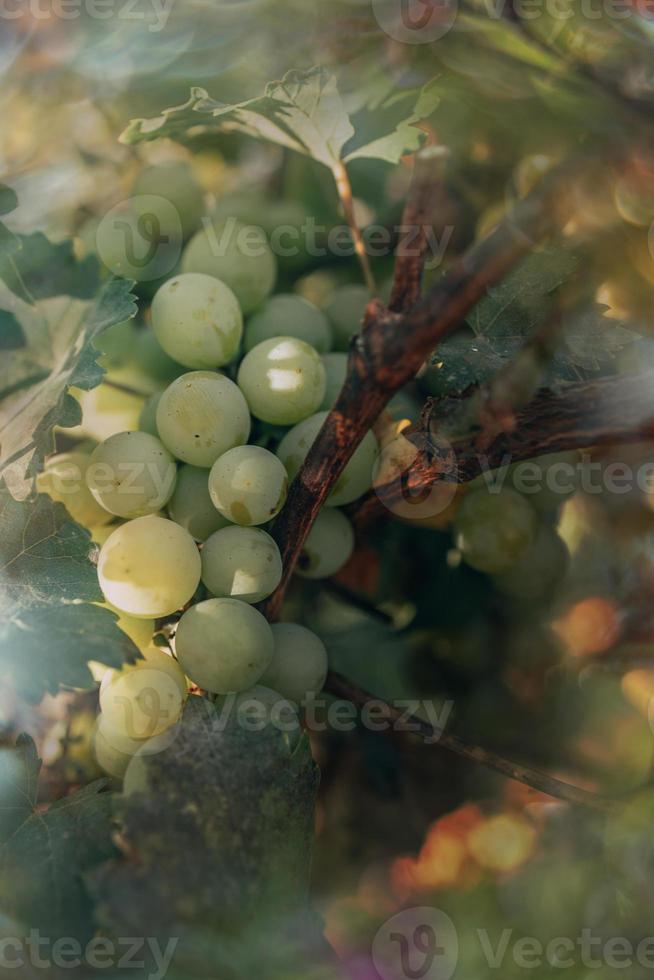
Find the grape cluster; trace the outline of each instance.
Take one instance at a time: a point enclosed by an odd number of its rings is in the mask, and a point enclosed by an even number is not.
[[[270,625],[255,605],[270,596],[281,582],[282,562],[277,544],[266,528],[284,506],[288,489],[343,383],[347,357],[341,350],[358,327],[367,296],[359,287],[337,289],[330,315],[296,293],[273,295],[277,263],[263,234],[254,253],[239,251],[241,224],[219,220],[201,231],[183,228],[188,240],[179,269],[156,288],[149,309],[150,326],[118,325],[97,340],[108,370],[133,371],[135,362],[167,383],[151,391],[135,428],[112,433],[92,449],[51,457],[40,479],[40,489],[65,503],[72,517],[90,529],[100,548],[96,570],[106,605],[118,615],[118,624],[140,648],[143,658],[116,671],[92,665],[100,684],[100,714],[95,737],[96,758],[106,771],[121,779],[134,760],[159,749],[173,733],[190,690],[197,688],[221,699],[253,693],[266,704],[283,702],[297,719],[298,706],[321,689],[328,669],[325,646],[315,634],[297,624]],[[371,487],[378,446],[370,432],[345,470],[313,528],[300,559],[297,575],[317,579],[333,575],[347,562],[355,546],[352,524],[336,507],[353,501]],[[167,637],[172,649],[159,645],[161,620],[168,620]],[[248,245],[260,230],[249,229]]]

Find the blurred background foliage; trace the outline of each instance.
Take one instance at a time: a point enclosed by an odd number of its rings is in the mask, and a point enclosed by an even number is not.
[[[577,938],[585,927],[604,937],[625,936],[635,943],[651,929],[653,757],[650,699],[654,692],[654,495],[640,490],[622,494],[578,490],[562,503],[543,500],[543,521],[555,525],[571,556],[566,570],[535,596],[469,568],[457,552],[450,523],[462,494],[443,518],[422,520],[381,519],[361,534],[355,556],[334,583],[293,582],[284,616],[317,630],[328,642],[332,667],[384,698],[413,697],[453,706],[449,724],[460,736],[626,802],[619,818],[580,812],[406,736],[388,737],[366,732],[314,734],[313,751],[322,769],[312,893],[332,944],[358,978],[373,977],[369,947],[380,924],[404,905],[436,905],[449,913],[460,931],[460,976],[486,975],[475,930],[488,929],[495,943],[506,924],[522,936]],[[654,258],[647,242],[654,213],[654,155],[649,118],[654,100],[653,21],[636,1],[625,19],[585,17],[570,0],[568,19],[543,15],[524,23],[492,16],[483,2],[462,3],[453,29],[433,44],[403,45],[382,32],[368,0],[173,0],[165,27],[144,1],[138,7],[144,18],[66,19],[29,14],[1,24],[2,124],[0,170],[21,201],[6,223],[16,232],[42,231],[56,240],[73,238],[79,255],[92,251],[97,219],[126,196],[144,165],[186,161],[214,210],[226,204],[270,227],[311,216],[328,227],[343,222],[330,176],[313,160],[237,135],[191,139],[186,147],[166,141],[126,148],[116,139],[129,120],[184,102],[193,84],[225,102],[246,100],[288,69],[324,65],[335,72],[351,117],[376,131],[393,118],[392,98],[436,78],[440,104],[423,126],[430,140],[449,149],[445,199],[437,233],[451,227],[442,265],[428,272],[430,280],[484,233],[558,161],[582,149],[588,165],[573,182],[566,235],[584,260],[576,288],[639,338],[618,355],[614,370],[627,374],[653,363]],[[35,736],[44,760],[42,800],[53,800],[97,776],[90,748],[95,695],[60,694],[30,708],[7,689],[0,692],[0,729],[7,744],[23,729]],[[64,439],[95,440],[136,425],[146,398],[174,376],[177,366],[154,348],[146,324],[138,323],[104,359],[110,377],[125,390],[104,385],[83,396],[84,426]],[[350,171],[361,223],[393,225],[400,219],[411,166],[357,160]],[[360,280],[354,260],[320,260],[301,254],[281,263],[281,283],[324,305],[336,284]],[[390,408],[395,424],[416,420],[426,395],[440,393],[438,371],[430,365]],[[584,465],[643,464],[652,461],[651,444],[589,452]],[[388,283],[393,262],[373,259],[378,282]],[[568,974],[585,979],[589,967],[578,963]],[[507,957],[503,977],[522,973]],[[138,286],[147,301],[150,285]]]

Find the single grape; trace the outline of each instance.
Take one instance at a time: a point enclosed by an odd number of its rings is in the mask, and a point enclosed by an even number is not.
[[[351,523],[343,513],[335,508],[329,507],[320,512],[303,546],[297,565],[297,574],[304,578],[321,579],[334,575],[347,563],[354,549],[354,531]]]
[[[132,196],[151,195],[162,197],[172,205],[177,213],[183,236],[188,237],[199,225],[204,213],[204,198],[202,190],[195,180],[187,164],[182,162],[173,162],[153,166],[145,167],[137,177],[132,189]],[[174,235],[178,226],[161,221],[159,233],[163,235]]]
[[[230,521],[225,519],[215,508],[209,492],[209,470],[185,465],[179,468],[176,488],[168,506],[169,517],[186,530],[197,542],[203,542],[215,532],[229,525]]]
[[[359,498],[371,487],[373,469],[378,453],[378,444],[372,432],[368,432],[348,463],[345,469],[336,483],[326,502],[328,506],[342,506]],[[315,440],[327,416],[328,412],[319,412],[299,423],[286,434],[278,447],[277,454],[284,465],[291,480],[295,478],[311,446]]]
[[[168,384],[186,372],[185,367],[171,357],[163,350],[152,329],[147,328],[137,331],[136,338],[132,354],[132,359],[135,365],[146,377],[159,384]]]
[[[279,550],[273,538],[261,529],[231,526],[218,531],[207,540],[202,551],[202,580],[210,593],[218,597],[229,597],[253,604],[266,598],[278,587],[282,574],[282,564]]]
[[[144,739],[130,737],[114,729],[105,715],[102,713],[98,716],[93,735],[93,745],[95,757],[98,764],[106,773],[117,779],[123,779],[127,769],[132,759],[137,753],[150,754],[161,751],[169,745],[175,736],[175,729],[173,725],[159,735]]]
[[[139,417],[139,430],[147,433],[158,438],[158,431],[156,425],[156,414],[163,392],[156,392],[149,397],[144,406]]]
[[[325,645],[317,635],[301,625],[286,623],[278,623],[271,626],[274,642],[274,650],[271,662],[261,678],[261,683],[272,688],[293,702],[300,704],[316,695],[324,685],[328,668],[328,659]]]
[[[525,497],[510,488],[495,492],[479,489],[471,492],[464,498],[455,522],[456,543],[468,564],[477,570],[493,574],[506,571],[523,557],[534,540],[537,529],[537,518],[535,512]]]
[[[195,273],[188,273],[172,277],[160,287],[154,297],[151,309],[153,331],[162,347],[173,359],[187,367],[198,369],[213,369],[229,363],[238,352],[243,331],[243,320],[239,304],[231,289],[213,276]]]
[[[150,516],[130,521],[122,525],[110,536],[101,549],[98,562],[99,583],[106,600],[122,612],[142,619],[159,618],[169,615],[181,608],[192,598],[200,582],[201,562],[197,547],[189,533],[173,522],[159,517]]]
[[[87,437],[100,442],[117,433],[138,429],[138,420],[144,404],[144,398],[118,389],[105,382],[88,391],[75,388],[69,389],[69,393],[80,404],[82,415],[82,423],[73,431],[77,435]]]
[[[180,620],[175,639],[175,648],[181,667],[195,684],[207,691],[220,694],[245,690],[255,684],[271,661],[273,653],[273,640],[270,626],[262,614],[246,603],[231,598],[215,598],[197,604],[187,611]]]
[[[268,738],[272,730],[280,736],[290,755],[296,748],[302,736],[302,732],[297,707],[279,693],[268,687],[258,684],[237,694],[232,693],[218,699],[216,706],[222,722],[231,722],[249,731],[263,731]]]
[[[244,314],[250,313],[272,293],[277,275],[277,263],[262,229],[254,225],[248,225],[229,219],[224,222],[215,222],[197,232],[187,245],[182,258],[182,271],[186,273],[199,273],[214,276],[222,281],[234,292]]]
[[[249,320],[245,328],[244,347],[247,353],[261,342],[282,336],[292,336],[309,344],[322,354],[330,350],[332,345],[331,327],[325,314],[303,297],[291,294],[279,294],[270,298]]]
[[[79,451],[52,456],[46,464],[44,471],[37,476],[37,488],[39,492],[47,494],[54,500],[63,504],[74,521],[86,527],[101,526],[110,522],[113,518],[94,498],[86,482],[87,471],[91,463],[91,455]]]
[[[94,450],[86,476],[87,484],[96,501],[111,514],[124,518],[142,517],[159,511],[171,497],[176,483],[176,465],[174,459],[158,438],[139,431],[122,433],[112,436]]]
[[[341,352],[332,352],[322,356],[322,361],[326,374],[326,384],[325,393],[319,410],[331,410],[335,403],[345,381],[347,370],[348,355]]]
[[[516,598],[530,600],[546,596],[555,585],[563,580],[568,564],[569,556],[566,546],[554,529],[548,523],[540,523],[535,538],[521,558],[506,571],[494,577],[495,586],[502,592]]]
[[[118,670],[109,671],[103,679],[100,690],[100,707],[107,724],[119,735],[134,739],[145,739],[162,733],[178,721],[188,693],[188,684],[182,669],[175,659],[158,648],[153,646],[144,651],[144,659]]]
[[[214,505],[223,517],[236,524],[248,526],[265,524],[278,514],[286,499],[288,480],[285,468],[277,457],[266,449],[256,446],[237,447],[222,455],[214,464],[209,476],[209,492]]]
[[[333,328],[334,345],[337,350],[347,350],[351,337],[361,330],[363,319],[367,305],[370,301],[370,294],[364,286],[358,285],[346,285],[336,289],[325,311]]]
[[[246,400],[236,384],[220,374],[211,372],[190,372],[175,380],[164,392],[157,410],[156,423],[162,441],[177,458],[196,467],[210,468],[218,457],[233,447],[247,443],[251,422]]]
[[[326,382],[325,370],[317,351],[308,344],[293,337],[275,337],[259,344],[248,353],[241,363],[238,374],[238,384],[246,399],[253,415],[263,421],[277,425],[290,425],[298,422],[315,412],[324,397]]]

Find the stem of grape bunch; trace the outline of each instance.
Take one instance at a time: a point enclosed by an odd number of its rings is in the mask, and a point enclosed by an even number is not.
[[[475,304],[543,238],[557,230],[566,220],[566,200],[571,176],[583,168],[585,158],[574,158],[558,166],[509,212],[503,221],[487,236],[458,259],[422,299],[418,291],[427,253],[423,248],[409,261],[397,261],[392,294],[396,305],[411,304],[408,308],[395,312],[374,298],[368,305],[361,332],[351,340],[346,379],[339,396],[290,489],[287,500],[271,531],[282,553],[283,575],[279,587],[261,608],[272,622],[278,617],[293,570],[307,536],[323,504],[357,447],[395,393],[414,377],[440,341],[456,329]],[[428,225],[432,195],[437,194],[442,174],[442,161],[427,158],[419,163],[405,210],[405,222]],[[431,165],[431,182],[428,194],[425,170]]]

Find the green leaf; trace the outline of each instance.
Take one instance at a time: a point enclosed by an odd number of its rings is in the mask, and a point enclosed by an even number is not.
[[[6,351],[19,349],[25,346],[26,340],[24,332],[20,324],[14,315],[5,310],[0,309],[0,351]]]
[[[19,694],[36,702],[47,692],[55,693],[61,685],[88,687],[93,681],[86,662],[96,659],[114,668],[137,658],[138,652],[130,639],[117,627],[115,614],[91,603],[102,600],[95,567],[90,558],[94,550],[89,534],[71,521],[64,507],[43,494],[30,501],[18,502],[0,485],[0,674],[12,678]]]
[[[405,154],[417,151],[425,140],[425,133],[418,128],[418,124],[433,113],[440,102],[440,95],[437,87],[441,82],[435,78],[421,89],[416,102],[408,117],[400,121],[393,132],[364,144],[346,155],[344,162],[365,158],[382,160],[396,165]]]
[[[198,929],[223,938],[214,942],[224,958],[231,951],[241,959],[249,955],[239,945],[262,952],[260,936],[276,921],[280,948],[284,943],[284,931],[293,919],[305,921],[318,773],[305,735],[293,750],[284,735],[269,728],[253,733],[232,719],[225,725],[214,703],[191,696],[173,743],[159,753],[142,756],[144,790],[124,798],[119,814],[122,819],[120,845],[125,855],[93,875],[93,890],[101,915],[101,925],[113,935],[180,936],[177,958],[194,960]],[[225,963],[229,976],[242,976],[238,964]],[[281,952],[276,943],[268,947],[265,962]],[[210,975],[224,975],[215,965]]]
[[[15,496],[22,499],[31,492],[35,475],[42,466],[45,456],[54,450],[53,431],[55,425],[72,426],[80,421],[80,409],[67,392],[72,385],[87,391],[100,383],[105,371],[96,363],[100,353],[91,343],[102,331],[135,315],[136,308],[129,281],[110,280],[92,303],[70,297],[59,297],[42,300],[32,306],[7,292],[2,299],[2,305],[16,319],[26,339],[26,346],[4,358],[0,377],[0,475]]]
[[[245,133],[284,146],[313,157],[331,169],[340,160],[343,147],[354,131],[339,95],[335,77],[324,69],[314,68],[308,71],[289,71],[282,80],[268,83],[263,96],[245,102],[228,105],[212,100],[204,89],[194,88],[187,103],[164,111],[160,117],[152,120],[134,119],[121,136],[121,141],[128,144],[168,136],[175,138],[186,135],[193,126],[204,125],[213,129]]]
[[[72,240],[54,244],[42,233],[38,232],[24,236],[17,236],[19,247],[12,255],[11,261],[0,261],[0,277],[15,294],[29,302],[56,296],[72,296],[90,300],[97,291],[100,282],[98,260],[92,255],[79,262],[75,257]]]
[[[309,156],[333,170],[343,162],[361,158],[371,158],[397,163],[403,154],[418,150],[425,137],[416,124],[433,112],[439,100],[434,81],[424,86],[393,130],[344,155],[344,148],[356,133],[339,92],[335,76],[323,68],[313,68],[307,71],[291,70],[281,80],[268,83],[263,96],[245,102],[228,105],[212,100],[204,89],[193,87],[190,99],[182,105],[168,109],[155,119],[133,119],[121,136],[122,143],[131,144],[164,136],[180,140],[189,136],[197,126],[214,131],[239,132],[278,144]]]
[[[577,257],[567,251],[550,249],[533,253],[525,259],[498,285],[489,290],[486,295],[475,307],[467,322],[473,333],[461,331],[441,343],[432,357],[432,367],[426,380],[431,392],[436,395],[460,394],[473,384],[480,384],[490,379],[508,360],[512,359],[538,328],[547,322],[553,311],[553,294],[573,275],[578,263]]]
[[[639,338],[637,334],[604,315],[605,308],[596,307],[571,318],[565,326],[561,346],[554,356],[554,366],[557,374],[562,381],[571,373],[571,381],[581,376],[598,372],[606,368],[619,352]]]
[[[4,844],[34,811],[37,798],[37,785],[41,764],[34,742],[29,735],[23,734],[17,740],[15,748],[0,747],[0,844]]]
[[[111,839],[112,794],[104,792],[106,781],[101,780],[53,804],[46,812],[32,812],[0,850],[0,906],[5,913],[51,937],[74,937],[82,941],[89,939],[94,931],[92,906],[84,882],[84,875],[116,854]]]

